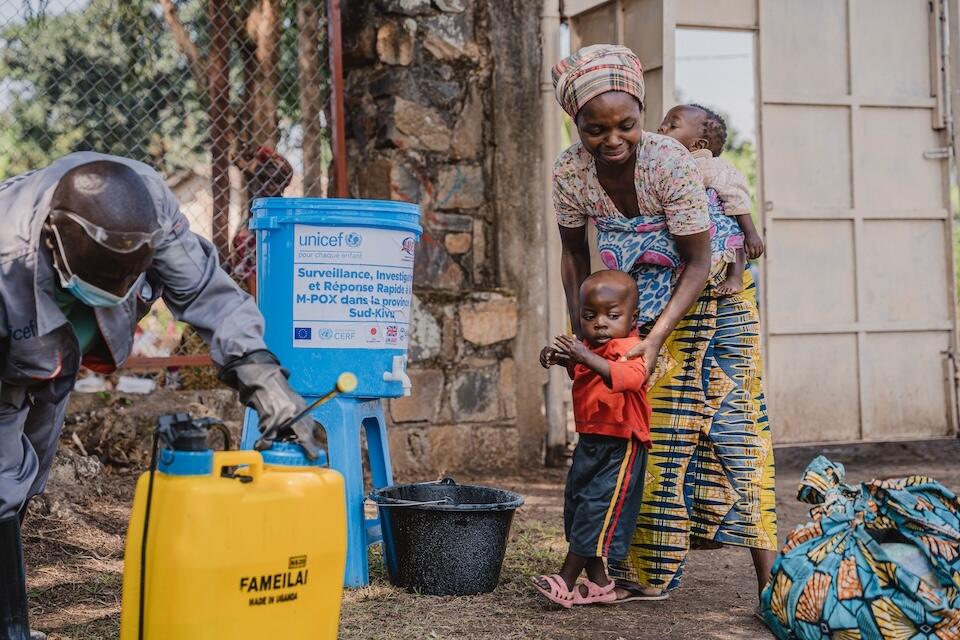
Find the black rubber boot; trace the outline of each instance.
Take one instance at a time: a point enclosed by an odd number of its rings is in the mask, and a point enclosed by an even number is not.
[[[13,515],[0,520],[0,640],[30,640],[31,636],[29,628],[25,579],[19,521],[19,516]]]

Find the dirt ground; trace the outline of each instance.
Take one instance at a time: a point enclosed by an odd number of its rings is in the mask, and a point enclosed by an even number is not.
[[[770,637],[764,626],[752,616],[756,603],[755,579],[747,551],[740,549],[692,552],[683,587],[664,602],[630,604],[614,607],[580,607],[565,611],[546,603],[529,585],[529,576],[557,570],[564,550],[561,525],[563,470],[549,470],[520,477],[459,478],[513,489],[526,496],[526,503],[516,514],[500,585],[494,593],[477,597],[443,598],[412,595],[389,586],[377,551],[372,554],[374,578],[370,587],[345,593],[340,638],[372,640],[446,640],[575,639],[748,639]],[[50,633],[53,640],[97,640],[118,637],[124,535],[137,467],[100,466],[94,459],[83,456],[67,431],[47,496],[33,505],[24,530],[33,626]],[[946,441],[832,448],[825,453],[847,465],[849,481],[922,473],[933,476],[955,489],[960,489],[960,441]],[[794,500],[802,468],[820,451],[792,448],[778,450],[778,502],[782,532],[806,520],[806,508]]]

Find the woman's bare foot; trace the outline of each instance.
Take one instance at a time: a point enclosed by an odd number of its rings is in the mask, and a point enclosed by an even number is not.
[[[643,586],[630,582],[618,580],[617,585],[614,591],[617,596],[616,602],[640,601],[647,600],[652,601],[663,600],[667,598],[667,594],[663,591],[659,589]]]
[[[743,291],[743,285],[742,276],[738,276],[731,274],[726,277],[716,288],[718,295],[723,296],[727,296],[739,293]]]

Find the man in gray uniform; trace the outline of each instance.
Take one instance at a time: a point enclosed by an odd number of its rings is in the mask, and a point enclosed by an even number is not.
[[[241,401],[257,410],[266,436],[297,437],[311,458],[316,456],[312,421],[302,421],[278,434],[278,428],[304,408],[304,402],[288,385],[284,371],[263,342],[263,319],[255,304],[218,266],[217,254],[211,243],[191,232],[175,198],[160,175],[144,163],[85,151],[64,156],[48,167],[0,182],[0,640],[20,640],[43,635],[29,632],[20,527],[28,499],[43,492],[65,415],[67,400],[81,365],[106,374],[123,364],[130,355],[136,324],[156,299],[162,298],[175,317],[192,325],[209,345],[212,359],[220,368],[220,379],[240,392]]]

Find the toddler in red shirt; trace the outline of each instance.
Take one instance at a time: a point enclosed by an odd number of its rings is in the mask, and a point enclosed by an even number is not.
[[[541,366],[565,365],[573,380],[573,402],[578,440],[565,488],[564,522],[569,551],[559,574],[534,578],[534,586],[550,600],[567,608],[575,604],[609,603],[650,597],[619,588],[607,575],[603,559],[625,560],[642,500],[646,453],[650,445],[650,407],[645,390],[646,368],[642,358],[621,361],[621,357],[641,342],[636,332],[638,291],[636,283],[628,273],[610,270],[593,273],[582,284],[579,292],[582,342],[571,336],[557,336],[554,345],[543,348],[540,355]],[[586,577],[581,583],[576,582],[585,570]]]

